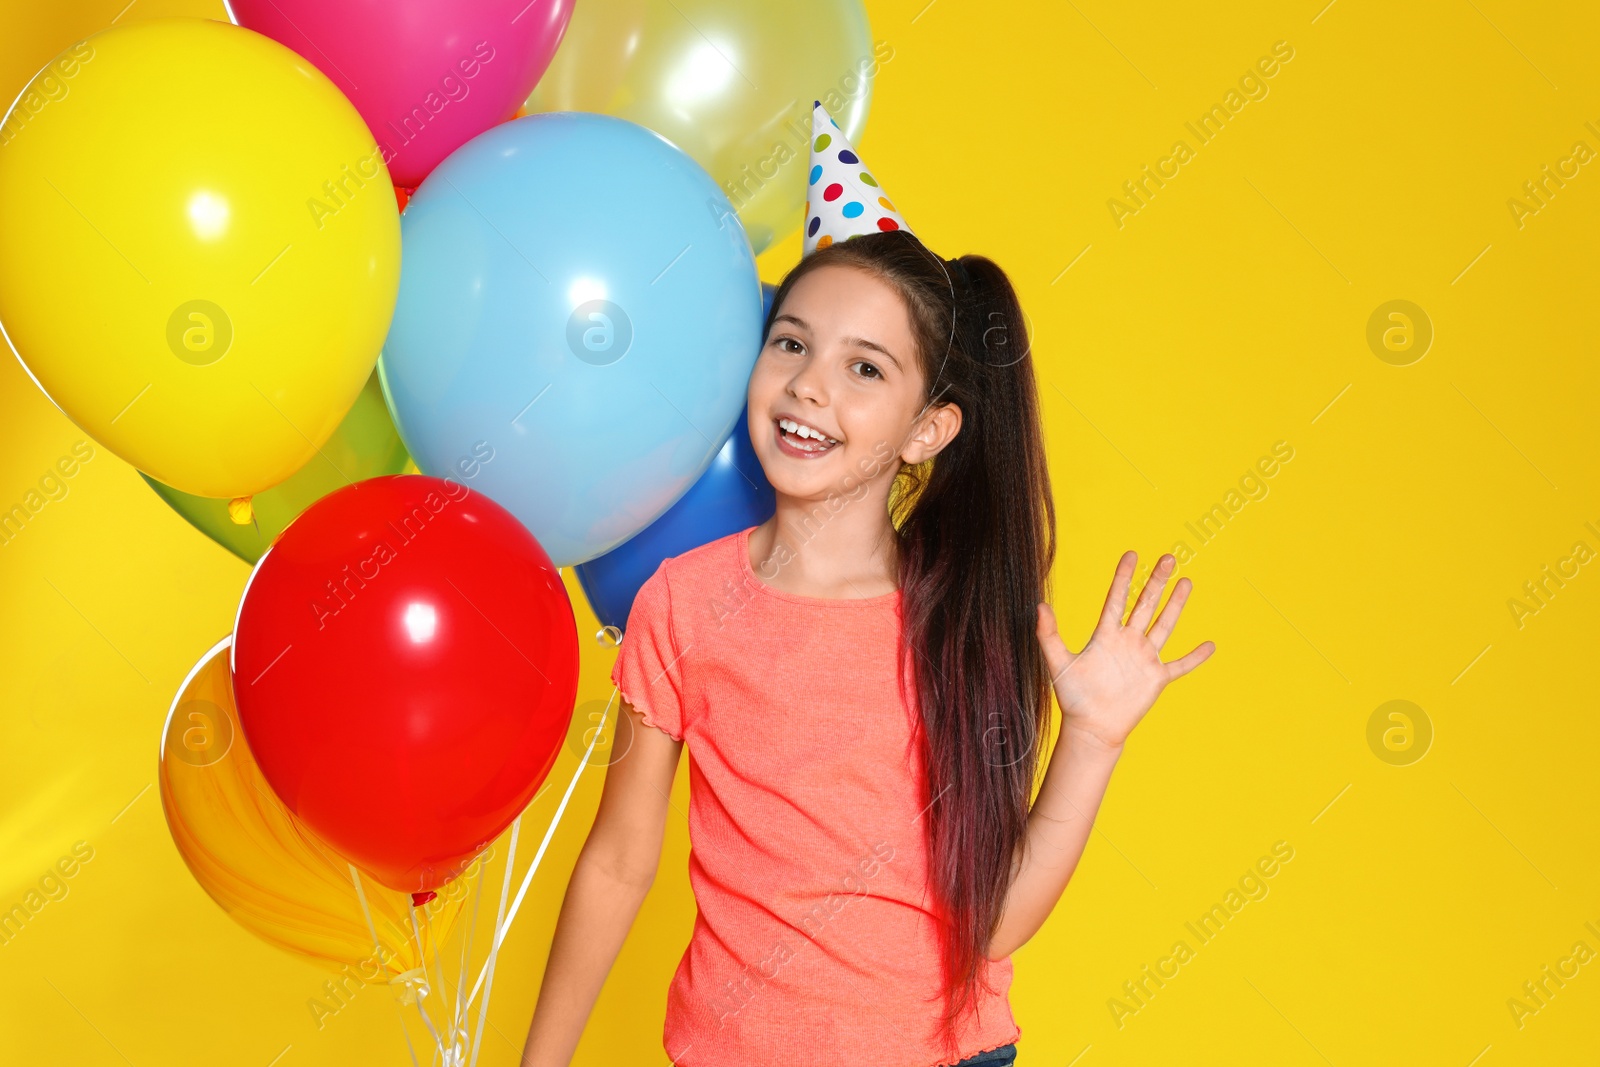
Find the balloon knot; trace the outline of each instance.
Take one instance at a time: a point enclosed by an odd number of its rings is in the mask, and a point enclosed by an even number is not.
[[[430,990],[425,968],[417,967],[391,977],[388,983],[401,1004],[409,1006],[416,1003],[420,996],[425,996]]]
[[[230,520],[237,525],[250,525],[253,520],[252,497],[247,495],[231,499],[228,504],[228,512]]]
[[[414,893],[411,896],[412,907],[421,907],[436,897],[437,893],[432,890]]]

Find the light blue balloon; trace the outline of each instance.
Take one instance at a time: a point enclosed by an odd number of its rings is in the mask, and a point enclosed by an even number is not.
[[[402,216],[402,271],[396,311],[379,363],[380,378],[399,433],[421,471],[481,490],[519,517],[558,566],[581,563],[605,553],[650,525],[700,478],[742,414],[762,326],[762,292],[750,244],[726,195],[697,163],[659,135],[626,120],[589,112],[536,114],[495,126],[453,152],[419,186]]]

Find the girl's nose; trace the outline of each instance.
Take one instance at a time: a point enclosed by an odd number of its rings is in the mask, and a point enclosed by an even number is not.
[[[788,384],[788,391],[798,399],[805,398],[821,403],[826,403],[826,391],[823,379],[823,370],[815,360],[808,360],[795,374]]]

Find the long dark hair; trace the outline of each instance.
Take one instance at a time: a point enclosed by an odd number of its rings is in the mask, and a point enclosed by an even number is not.
[[[952,1043],[958,1021],[976,1002],[976,988],[1018,856],[1048,732],[1051,686],[1036,635],[1037,605],[1045,596],[1055,550],[1055,522],[1029,337],[1018,297],[1002,268],[980,255],[945,261],[904,230],[852,237],[813,252],[788,274],[774,296],[767,329],[797,279],[825,265],[859,268],[893,286],[906,302],[926,386],[923,411],[946,402],[960,406],[962,429],[933,459],[900,468],[890,495],[891,523],[898,539],[904,645],[902,656],[916,682],[927,790],[924,823],[932,885],[940,911],[944,998],[943,1031]]]

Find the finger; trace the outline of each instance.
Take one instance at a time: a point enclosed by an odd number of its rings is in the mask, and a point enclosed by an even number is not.
[[[1065,645],[1059,634],[1053,610],[1047,603],[1041,602],[1037,608],[1038,619],[1037,626],[1037,633],[1052,683],[1073,661],[1076,657]]]
[[[1193,584],[1188,578],[1180,578],[1166,604],[1162,609],[1148,635],[1157,651],[1161,650],[1174,628],[1192,590]]]
[[[1107,632],[1113,631],[1121,626],[1137,555],[1133,550],[1128,550],[1119,560],[1096,630]]]
[[[1176,559],[1169,553],[1160,557],[1141,590],[1127,624],[1141,633],[1145,632],[1165,589],[1167,583],[1176,567]]]
[[[1206,641],[1182,657],[1165,665],[1167,669],[1167,681],[1170,682],[1188,673],[1209,658],[1215,650],[1215,644],[1210,641]]]

